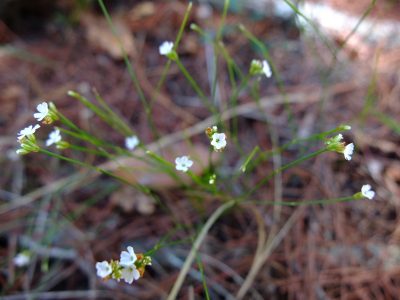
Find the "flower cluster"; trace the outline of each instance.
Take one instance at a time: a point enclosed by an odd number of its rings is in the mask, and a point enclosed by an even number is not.
[[[354,144],[352,143],[346,145],[345,143],[341,142],[343,138],[343,134],[339,134],[327,140],[325,143],[327,147],[327,150],[336,152],[341,153],[343,154],[345,159],[347,160],[351,160],[354,150]]]
[[[20,149],[15,150],[17,154],[23,155],[27,154],[31,152],[39,152],[40,148],[37,143],[35,135],[36,130],[42,127],[38,124],[30,125],[19,132],[17,136],[17,139],[20,144]],[[43,102],[36,106],[37,111],[33,115],[37,121],[41,121],[45,124],[50,124],[57,120],[58,120],[57,111],[55,105],[52,103]],[[46,146],[49,146],[53,144],[65,148],[66,144],[61,142],[61,138],[60,131],[57,129],[50,133],[48,140],[46,142]]]
[[[208,127],[205,132],[208,137],[209,137],[211,146],[213,146],[213,149],[218,152],[221,152],[226,146],[227,145],[225,133],[220,133],[216,132],[218,131],[217,125],[212,127]],[[175,168],[180,171],[187,172],[192,165],[193,165],[193,161],[188,156],[184,155],[186,156],[177,157],[175,160]],[[214,184],[215,180],[215,174],[214,177],[210,177],[210,184]]]
[[[37,144],[37,142],[34,134],[39,127],[40,129],[40,125],[36,124],[35,126],[31,125],[21,130],[18,134],[17,139],[20,144],[21,148],[16,150],[16,154],[23,155],[27,154],[31,152],[37,152],[41,149],[40,148]]]
[[[146,266],[151,265],[151,257],[143,254],[135,254],[133,247],[128,246],[126,251],[121,252],[119,261],[111,260],[110,262],[106,261],[98,262],[96,264],[97,276],[98,276],[104,279],[108,279],[112,278],[118,281],[123,280],[127,283],[131,284],[134,280],[138,280],[139,278],[143,276]]]

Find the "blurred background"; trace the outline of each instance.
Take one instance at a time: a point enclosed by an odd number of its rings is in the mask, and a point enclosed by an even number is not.
[[[399,299],[400,289],[400,5],[399,0],[361,1],[330,0],[322,1],[300,1],[291,8],[285,1],[259,0],[231,0],[222,39],[226,48],[243,72],[247,72],[252,59],[262,59],[262,53],[237,28],[241,23],[265,44],[276,70],[272,79],[260,79],[262,101],[272,101],[264,110],[253,109],[238,116],[238,138],[248,152],[257,144],[265,149],[336,127],[340,124],[349,124],[353,129],[345,133],[345,140],[356,144],[355,155],[349,163],[336,153],[327,153],[283,173],[279,183],[270,183],[258,192],[258,199],[272,198],[278,194],[285,200],[324,199],[355,194],[363,184],[371,184],[377,193],[376,199],[331,205],[282,207],[277,219],[273,208],[256,204],[245,205],[234,209],[220,218],[203,243],[200,253],[211,299]],[[59,110],[81,127],[104,139],[123,146],[124,137],[111,130],[77,101],[67,96],[68,89],[94,99],[93,88],[134,128],[143,143],[148,144],[156,139],[148,125],[145,112],[127,71],[119,44],[106,22],[97,1],[83,0],[1,0],[0,6],[0,299],[165,299],[190,251],[191,240],[209,215],[221,204],[210,196],[200,204],[176,183],[163,181],[157,174],[143,172],[138,175],[164,204],[159,206],[149,197],[106,176],[87,176],[85,169],[36,153],[21,157],[14,152],[19,147],[15,136],[22,128],[33,123],[32,115],[38,103],[52,100]],[[175,39],[187,7],[188,1],[140,1],[117,0],[105,2],[146,97],[152,98],[167,59],[158,54],[158,47],[163,41]],[[209,115],[177,67],[172,63],[165,84],[154,100],[152,113],[154,122],[162,137],[195,126]],[[216,101],[221,108],[228,102],[231,88],[225,62],[219,59],[215,65],[215,48],[187,26],[178,50],[181,60],[206,94],[210,94],[213,75],[217,67]],[[179,243],[166,246],[154,253],[152,267],[134,285],[100,280],[96,275],[95,262],[119,257],[120,250],[132,244],[137,252],[145,252],[166,236]],[[196,23],[211,36],[215,36],[220,25],[223,0],[195,1],[188,23]],[[195,263],[181,288],[180,299],[206,299],[200,269]],[[238,157],[227,154],[220,166],[222,177],[226,183]],[[250,182],[256,182],[275,166],[270,161],[246,176]],[[65,150],[65,155],[96,165],[105,161],[90,155]],[[289,162],[308,149],[304,146],[283,152],[280,161]],[[16,265],[15,257],[24,250],[30,253],[29,262],[23,266]],[[259,270],[249,278],[249,272],[256,257],[261,257]],[[248,90],[239,96],[238,106],[251,102]],[[195,143],[206,145],[202,130],[192,138]],[[46,138],[45,130],[37,135]],[[265,239],[265,249],[259,249]]]

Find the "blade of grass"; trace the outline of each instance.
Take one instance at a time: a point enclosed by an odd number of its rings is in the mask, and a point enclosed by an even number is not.
[[[195,240],[189,254],[186,259],[174,284],[166,300],[172,300],[176,299],[179,291],[188,272],[199,249],[201,244],[211,228],[221,215],[231,208],[236,204],[236,200],[232,200],[222,205],[209,217],[207,221],[202,228]]]

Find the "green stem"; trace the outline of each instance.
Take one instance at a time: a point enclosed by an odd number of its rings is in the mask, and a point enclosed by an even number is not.
[[[215,108],[209,102],[209,100],[192,76],[190,75],[188,71],[178,58],[175,61],[178,66],[178,67],[182,73],[189,82],[192,87],[194,90],[198,95],[202,101],[205,106],[214,114],[218,114]]]
[[[256,200],[246,200],[240,204],[253,203],[264,205],[269,205],[290,206],[296,206],[313,205],[332,204],[342,202],[347,202],[355,200],[359,200],[359,199],[353,196],[345,196],[347,197],[343,197],[331,199],[315,200],[301,201],[277,201],[279,202],[274,201]]]
[[[148,188],[141,185],[135,185],[121,177],[113,174],[113,173],[107,170],[82,162],[78,160],[72,159],[56,153],[40,148],[39,152],[43,153],[48,155],[65,161],[92,169],[100,173],[107,175],[120,181],[130,186],[134,187],[143,192],[147,194],[151,192]]]
[[[108,158],[111,156],[103,152],[94,150],[89,148],[76,145],[70,144],[68,148],[71,149],[79,151],[96,155]]]
[[[278,148],[274,150],[270,150],[262,152],[259,156],[249,168],[247,171],[249,172],[262,162],[273,156],[273,155],[281,153],[287,149],[291,146],[304,142],[323,140],[328,136],[346,130],[343,125],[342,125],[331,130],[320,133],[314,134],[306,138],[296,138]],[[237,173],[234,177],[235,178],[241,175],[241,173]]]
[[[176,38],[174,44],[174,49],[175,51],[181,39],[188,20],[189,18],[190,12],[192,8],[192,2],[189,2],[188,6],[185,13],[183,20],[180,27]]]
[[[260,150],[259,146],[255,146],[251,152],[248,156],[244,163],[241,165],[240,169],[243,173],[246,172],[247,166],[251,160],[252,160],[256,153],[260,151]]]
[[[267,182],[276,175],[292,167],[301,163],[318,155],[328,151],[326,148],[324,148],[317,151],[311,153],[293,161],[279,168],[274,170],[268,175],[258,182],[255,187],[248,192],[242,197],[240,198],[246,198],[249,196]]]
[[[110,15],[107,10],[102,0],[98,0],[99,5],[111,29],[119,44],[122,54],[124,61],[131,79],[138,94],[139,98],[143,105],[146,116],[147,121],[154,135],[158,137],[158,132],[153,121],[151,117],[152,110],[151,107],[147,101],[139,82],[137,76],[131,63],[120,39],[116,31]]]
[[[155,91],[152,95],[152,96],[149,104],[151,108],[155,100],[159,94],[159,92],[166,79],[171,64],[171,60],[168,60],[162,72],[161,78],[159,80],[156,86]],[[176,50],[177,49],[181,39],[189,17],[192,6],[192,3],[190,2],[187,8],[182,22],[180,27],[176,38],[174,44],[174,50]],[[157,131],[155,136],[158,138],[159,136],[158,131]]]

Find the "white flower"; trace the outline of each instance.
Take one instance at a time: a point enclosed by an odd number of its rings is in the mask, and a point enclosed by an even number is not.
[[[120,265],[128,267],[133,265],[137,259],[136,255],[134,251],[133,247],[129,246],[127,248],[128,251],[122,251],[120,255]]]
[[[102,277],[100,278],[104,278],[106,277],[112,273],[112,268],[110,264],[106,261],[101,261],[103,262],[97,262],[96,264],[97,276]]]
[[[361,189],[361,194],[365,197],[371,200],[374,198],[375,194],[376,193],[372,190],[370,185],[368,184],[364,185],[363,185]]]
[[[134,281],[132,280],[137,280],[140,278],[140,274],[135,265],[131,265],[133,266],[125,267],[121,270],[121,278],[127,283],[131,284]]]
[[[20,140],[29,135],[33,135],[38,128],[40,128],[40,125],[37,124],[34,126],[31,125],[21,130],[18,134],[18,139]]]
[[[46,142],[46,146],[51,146],[49,145],[55,144],[61,141],[62,137],[61,137],[59,129],[56,129],[50,133],[48,138]]]
[[[169,41],[164,41],[159,47],[159,51],[160,55],[167,55],[173,50],[174,44],[173,42]]]
[[[38,119],[37,120],[37,121],[41,121],[48,115],[49,111],[48,104],[46,102],[40,103],[42,104],[37,105],[37,109],[38,113],[34,113],[34,118]]]
[[[343,151],[344,156],[346,160],[351,160],[353,152],[354,152],[354,145],[353,143],[349,143],[351,144],[346,145]]]
[[[14,264],[19,267],[22,267],[28,265],[30,261],[30,256],[27,254],[22,252],[22,253],[17,254],[13,259]]]
[[[130,136],[132,137],[127,137],[125,140],[125,147],[129,150],[134,150],[139,143],[139,140],[137,136]]]
[[[193,161],[188,158],[190,157],[186,156],[180,156],[182,157],[178,157],[175,159],[176,169],[177,170],[185,172],[187,172],[189,168],[193,165]]]
[[[262,70],[266,77],[268,78],[272,76],[272,72],[270,67],[267,61],[265,60],[264,59],[262,63],[263,65]]]
[[[226,137],[224,133],[215,133],[212,135],[212,139],[211,144],[216,150],[219,150],[225,148],[227,143],[226,141]]]

